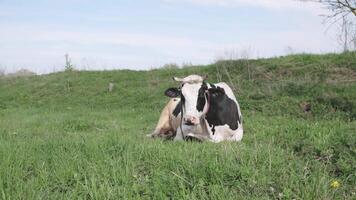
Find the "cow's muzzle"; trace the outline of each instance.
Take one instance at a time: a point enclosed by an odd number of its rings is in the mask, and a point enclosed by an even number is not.
[[[190,116],[186,116],[182,119],[184,120],[184,124],[190,126],[198,125],[199,123],[199,119],[196,117]]]

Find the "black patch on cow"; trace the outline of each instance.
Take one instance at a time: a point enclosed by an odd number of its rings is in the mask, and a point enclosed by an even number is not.
[[[176,106],[173,112],[173,114],[176,118],[178,116],[181,111],[182,107],[182,101],[180,101]]]
[[[213,132],[213,136],[215,133],[215,125],[213,125],[211,131]]]
[[[206,103],[206,90],[208,89],[206,84],[204,81],[201,87],[198,92],[198,96],[196,109],[200,112],[203,111],[204,107]]]
[[[165,91],[165,95],[169,97],[174,98],[180,96],[181,91],[177,88],[169,88]]]
[[[241,123],[241,120],[239,114],[238,108],[236,103],[226,95],[224,89],[219,87],[215,88],[211,88],[208,90],[210,97],[210,103],[209,110],[205,117],[208,122],[210,127],[212,127],[213,135],[215,132],[215,126],[223,125],[227,124],[232,130],[236,130],[238,127],[238,122]]]
[[[183,94],[180,94],[181,101],[184,106],[185,100],[185,98]]]
[[[177,115],[181,112],[182,112],[182,115],[180,116],[184,117],[182,116],[183,114],[183,107],[185,103],[185,98],[183,94],[181,92],[180,95],[180,101],[176,107],[175,110],[179,108],[180,109]]]

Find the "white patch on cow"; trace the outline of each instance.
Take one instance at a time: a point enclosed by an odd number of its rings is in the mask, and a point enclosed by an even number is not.
[[[186,83],[186,84],[182,89],[182,93],[185,99],[185,106],[183,106],[184,110],[184,115],[188,116],[195,117],[198,119],[199,119],[202,117],[203,113],[202,111],[199,112],[196,107],[197,107],[198,94],[199,90],[201,87],[202,83],[193,83],[195,84]]]
[[[211,129],[213,128],[208,126],[208,129],[210,141],[215,142],[217,143],[225,140],[232,141],[240,141],[242,138],[243,134],[243,130],[242,125],[239,124],[239,128],[235,130],[230,129],[229,125],[215,126],[215,133],[214,135]],[[206,123],[208,124],[207,120]]]
[[[243,136],[243,129],[242,124],[239,124],[239,128],[236,130],[234,132],[233,137],[232,135],[229,139],[228,137],[228,140],[233,141],[241,141]]]

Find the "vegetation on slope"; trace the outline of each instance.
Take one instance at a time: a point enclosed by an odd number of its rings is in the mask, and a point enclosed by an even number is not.
[[[294,55],[271,59],[219,61],[208,66],[198,66],[179,69],[159,69],[148,71],[79,71],[63,72],[40,76],[0,79],[0,194],[3,199],[101,198],[152,198],[199,199],[203,198],[220,199],[253,199],[257,198],[276,199],[324,199],[355,198],[356,186],[356,53],[352,52],[343,54],[313,55]],[[226,81],[232,87],[240,103],[244,120],[245,135],[241,143],[222,142],[218,144],[186,142],[174,142],[148,139],[144,136],[153,130],[162,108],[168,100],[163,94],[165,89],[176,84],[171,80],[171,76],[184,76],[190,74],[208,74],[210,82]],[[330,187],[332,180],[341,183],[340,187]],[[109,82],[115,83],[114,91],[108,92]]]

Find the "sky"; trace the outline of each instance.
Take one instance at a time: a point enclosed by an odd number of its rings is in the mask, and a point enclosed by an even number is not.
[[[75,68],[83,70],[133,69],[137,70],[157,68],[167,63],[186,64],[208,64],[222,58],[236,58],[243,57],[256,58],[280,56],[292,53],[320,53],[337,52],[341,49],[336,41],[336,31],[323,23],[323,19],[320,15],[327,12],[320,5],[289,0],[139,0],[18,0],[0,0],[0,70],[4,70],[8,73],[24,68],[40,74],[63,70],[65,63],[64,55],[68,53]]]

